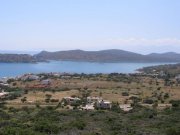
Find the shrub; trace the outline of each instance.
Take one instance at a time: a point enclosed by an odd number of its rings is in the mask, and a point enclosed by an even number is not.
[[[146,99],[142,101],[144,102],[143,103],[149,104],[153,104],[155,102],[151,99]]]
[[[46,98],[50,99],[52,96],[51,94],[46,94],[46,96],[45,94]]]
[[[58,102],[59,102],[59,99],[51,99],[50,102],[55,102],[53,103]]]
[[[27,98],[25,97],[24,96],[21,100],[22,104],[23,103],[27,101]]]
[[[174,127],[172,128],[167,129],[166,134],[167,135],[180,135],[180,129],[178,132],[178,129]]]
[[[115,112],[118,112],[118,114],[121,110],[119,106],[119,103],[118,102],[114,103],[116,102],[112,102],[111,110]]]
[[[167,93],[165,93],[164,98],[165,99],[169,98],[169,94]]]
[[[37,102],[36,104],[36,108],[40,108],[40,106]]]
[[[15,82],[14,81],[12,85],[15,86],[18,84]]]
[[[49,134],[55,134],[53,133],[57,134],[59,131],[59,129],[58,124],[54,123],[50,122],[52,121],[48,121],[42,120],[44,121],[37,121],[34,126],[35,131],[43,132]]]
[[[173,107],[180,107],[180,100],[171,100],[170,103],[171,103]]]
[[[127,92],[122,92],[122,96],[129,96],[129,93]]]
[[[82,130],[86,127],[86,123],[82,120],[78,120],[71,122],[70,126],[71,124],[71,127],[74,127],[80,130]]]

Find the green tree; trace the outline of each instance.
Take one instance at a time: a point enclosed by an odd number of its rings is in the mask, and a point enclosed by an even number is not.
[[[21,100],[22,103],[25,103],[27,101],[27,97],[23,97]]]

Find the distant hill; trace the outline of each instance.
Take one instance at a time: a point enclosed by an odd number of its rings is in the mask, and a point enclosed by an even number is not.
[[[14,62],[19,63],[23,63],[21,62],[26,63],[36,62],[37,61],[33,56],[26,54],[0,54],[0,62],[5,62],[12,63]]]
[[[21,54],[0,54],[0,62],[36,62],[40,61],[57,60],[79,61],[98,62],[180,62],[180,54],[172,52],[162,53],[163,54],[155,53],[144,55],[140,54],[122,50],[112,49],[111,50],[91,51],[76,50],[62,51],[53,52],[43,51],[35,55]]]
[[[152,74],[156,73],[159,74],[166,73],[164,74],[171,76],[169,77],[174,77],[179,75],[180,73],[180,63],[176,64],[168,64],[155,66],[145,67],[141,69],[139,69],[140,72],[149,73],[147,74]]]
[[[169,52],[165,53],[157,54],[159,53],[154,53],[147,55],[150,57],[160,59],[164,59],[172,61],[178,61],[179,63],[180,59],[180,54],[173,52]]]
[[[40,52],[36,51],[20,51],[6,50],[0,50],[0,54],[25,54],[34,55]]]
[[[88,61],[105,62],[114,62],[125,61],[129,61],[140,60],[142,57],[142,55],[125,51],[119,50],[111,50],[93,51],[89,51],[75,50],[71,50],[69,51],[64,51],[52,52],[48,52],[44,51],[40,53],[35,56],[37,59],[53,60],[64,60],[81,61]]]
[[[93,51],[74,50],[67,51],[63,51],[51,52],[43,51],[36,55],[34,57],[39,60],[62,60],[81,61],[85,61],[102,62],[180,62],[180,54],[174,53],[168,52],[170,53],[157,54],[159,53],[153,53],[148,55],[144,55],[136,53],[120,50],[112,49],[111,50]]]

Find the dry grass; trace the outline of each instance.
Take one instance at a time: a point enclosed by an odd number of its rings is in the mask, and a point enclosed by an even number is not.
[[[172,87],[168,86],[164,86],[164,81],[160,79],[157,80],[152,78],[146,77],[139,77],[138,79],[137,77],[137,82],[135,81],[130,83],[124,82],[117,82],[101,80],[93,81],[94,80],[82,79],[83,80],[77,79],[72,79],[68,80],[60,79],[53,79],[51,84],[50,89],[53,89],[68,88],[72,90],[68,91],[63,91],[52,93],[54,92],[44,92],[38,91],[32,92],[35,90],[29,90],[31,91],[27,94],[22,96],[27,97],[27,101],[33,102],[37,102],[44,103],[45,101],[45,95],[47,94],[51,94],[53,99],[57,99],[61,100],[63,97],[75,95],[80,97],[82,93],[74,89],[80,88],[82,92],[83,89],[84,91],[84,87],[87,87],[89,91],[90,90],[92,91],[90,96],[99,96],[100,92],[102,93],[102,97],[106,100],[114,101],[116,102],[123,103],[130,97],[126,97],[122,96],[122,92],[127,92],[131,95],[137,95],[141,98],[143,99],[149,97],[151,97],[153,93],[169,93],[170,97],[169,99],[165,100],[165,103],[167,103],[172,99],[180,99],[180,87],[175,85]],[[17,85],[15,87],[25,88],[27,86],[31,86],[41,83],[38,81],[25,82],[17,81]],[[9,103],[21,103],[21,98],[19,98],[12,101],[9,101]],[[158,87],[161,87],[161,90],[157,90]],[[156,81],[158,81],[158,84],[156,84]]]
[[[37,91],[35,92],[31,91],[27,94],[23,95],[23,97],[27,97],[27,102],[32,103],[38,103],[36,102],[41,103],[45,103],[46,95],[47,94],[48,94],[52,95],[52,99],[59,99],[59,101],[61,101],[63,97],[74,95],[77,95],[78,97],[79,92],[76,90],[70,90],[70,91],[54,92],[45,92]],[[21,103],[21,99],[22,97],[19,98],[11,101],[8,101],[8,103]]]

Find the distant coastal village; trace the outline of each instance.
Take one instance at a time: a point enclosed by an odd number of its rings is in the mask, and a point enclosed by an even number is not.
[[[20,76],[14,77],[4,77],[0,79],[0,98],[1,102],[5,102],[9,106],[17,107],[28,106],[58,106],[62,109],[69,109],[90,110],[101,109],[110,110],[114,108],[127,112],[131,111],[135,107],[135,103],[145,107],[152,108],[163,109],[167,108],[172,107],[172,101],[179,98],[180,94],[177,92],[179,88],[180,82],[180,74],[170,74],[165,72],[161,70],[151,68],[147,67],[149,68],[140,69],[140,73],[126,74],[113,73],[109,74],[81,74],[59,73],[52,73],[30,74],[25,74]]]

